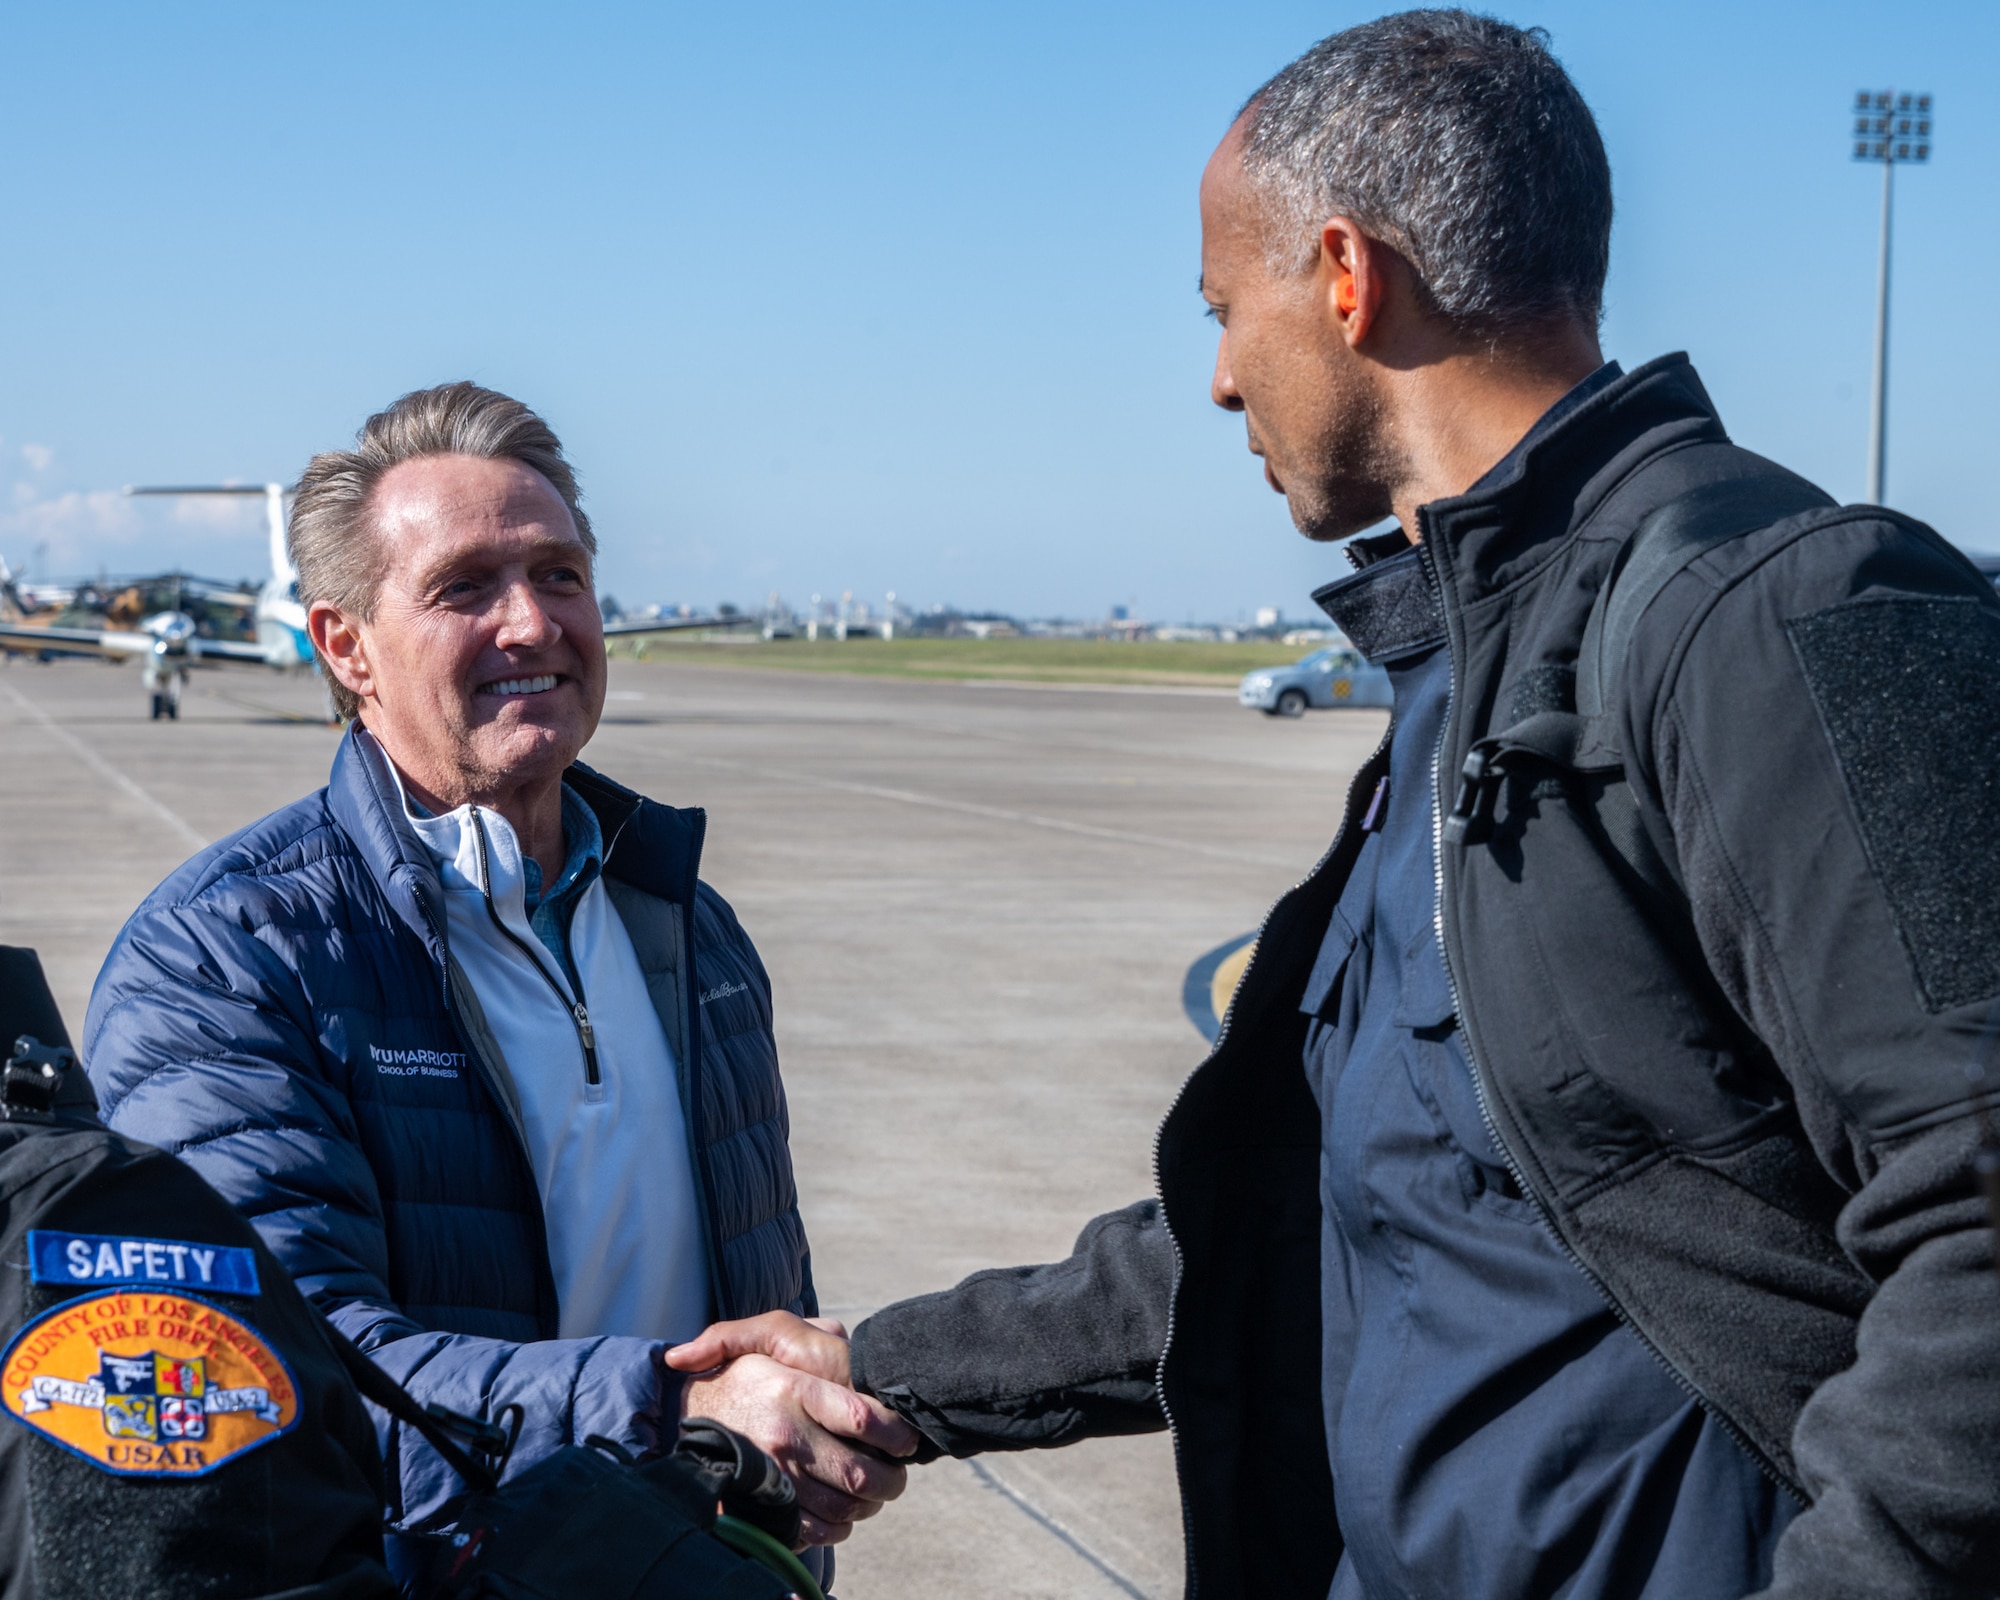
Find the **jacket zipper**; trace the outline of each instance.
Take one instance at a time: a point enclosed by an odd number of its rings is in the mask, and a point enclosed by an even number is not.
[[[1181,1438],[1166,1397],[1165,1371],[1174,1336],[1176,1304],[1183,1271],[1183,1259],[1166,1204],[1161,1172],[1161,1151],[1165,1128],[1185,1096],[1192,1079],[1218,1057],[1227,1041],[1234,1012],[1233,993],[1208,1054],[1185,1078],[1156,1129],[1153,1145],[1154,1182],[1173,1256],[1174,1270],[1165,1332],[1155,1378],[1156,1394],[1173,1443],[1177,1480],[1183,1484]],[[1313,869],[1276,898],[1260,927],[1252,956],[1238,980],[1234,994],[1242,991],[1263,952],[1263,937],[1278,906],[1317,877],[1340,847],[1352,822],[1361,773],[1374,765],[1389,748],[1393,734],[1393,719],[1379,744],[1350,781],[1343,806],[1340,827]],[[1198,1580],[1193,1560],[1191,1517],[1186,1493],[1181,1494],[1186,1573],[1185,1600],[1196,1600]]]
[[[492,923],[527,959],[569,1013],[584,1056],[586,1085],[595,1087],[602,1084],[593,1033],[579,974],[577,981],[577,998],[572,1002],[562,987],[529,947],[498,915],[490,889],[490,871],[486,833],[479,806],[471,807],[480,865],[482,895]]]
[[[1811,1498],[1789,1481],[1731,1419],[1709,1401],[1698,1386],[1671,1362],[1619,1302],[1598,1275],[1568,1243],[1504,1137],[1491,1108],[1445,934],[1444,817],[1442,798],[1445,761],[1457,707],[1457,652],[1452,649],[1448,621],[1447,648],[1449,665],[1447,710],[1433,757],[1433,852],[1435,885],[1434,931],[1480,1114],[1487,1132],[1513,1180],[1563,1255],[1590,1283],[1618,1320],[1684,1392],[1712,1417],[1767,1477],[1809,1506]],[[1433,529],[1424,526],[1423,557],[1443,601],[1442,578],[1431,554]]]
[[[425,930],[444,970],[443,1001],[476,1068],[484,1089],[511,1135],[513,1148],[530,1193],[538,1193],[524,1130],[498,1087],[499,1076],[458,1017],[459,1007],[452,986],[453,961],[449,953],[448,919],[434,915],[428,899],[420,892],[413,895]],[[393,813],[401,808],[393,785],[385,791],[374,762],[386,762],[386,757],[363,730],[355,730],[363,736],[361,766],[376,805]],[[552,1307],[558,1300],[549,1259],[546,1220],[538,1204],[530,1212],[540,1247],[538,1254],[538,1288]],[[388,884],[377,879],[378,892],[386,892]],[[400,1497],[400,1478],[395,1493]]]
[[[682,969],[686,998],[685,1075],[686,1091],[683,1105],[692,1174],[695,1180],[702,1233],[716,1315],[723,1318],[731,1314],[731,1299],[725,1279],[723,1250],[714,1219],[717,1213],[700,1121],[702,1093],[699,985],[695,965],[695,934],[692,899],[680,905],[683,948]],[[603,860],[607,868],[620,839],[639,809],[635,806],[626,811],[603,848]]]

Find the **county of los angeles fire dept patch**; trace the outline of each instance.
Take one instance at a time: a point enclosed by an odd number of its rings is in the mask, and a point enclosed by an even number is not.
[[[292,1429],[300,1411],[296,1386],[283,1361],[255,1329],[216,1305],[193,1295],[130,1289],[85,1296],[47,1310],[28,1323],[0,1356],[0,1405],[16,1420],[111,1474],[170,1478],[202,1475]]]

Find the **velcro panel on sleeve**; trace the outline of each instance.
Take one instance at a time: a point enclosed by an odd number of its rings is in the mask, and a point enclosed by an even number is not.
[[[2000,994],[2000,616],[1977,599],[1858,599],[1791,621],[1787,629],[1841,772],[1869,860],[1878,876],[1910,959],[1918,995],[1932,1014]]]

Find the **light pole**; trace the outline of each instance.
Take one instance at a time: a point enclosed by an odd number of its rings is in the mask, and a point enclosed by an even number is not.
[[[1888,333],[1893,174],[1897,164],[1927,163],[1932,145],[1932,95],[1862,90],[1855,95],[1853,159],[1882,164],[1882,197],[1878,268],[1878,290],[1867,497],[1872,504],[1883,502],[1886,460]]]

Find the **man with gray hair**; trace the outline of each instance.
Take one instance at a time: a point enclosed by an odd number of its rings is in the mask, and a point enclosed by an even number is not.
[[[911,1430],[876,1403],[755,1356],[685,1377],[662,1364],[663,1349],[720,1316],[817,1307],[791,1167],[766,972],[727,904],[696,875],[706,816],[648,801],[577,762],[605,700],[606,658],[592,579],[595,539],[559,441],[539,416],[509,397],[462,382],[409,394],[365,423],[354,449],[315,456],[302,477],[289,537],[313,640],[348,728],[326,788],[196,855],[147,898],[118,938],[94,990],[83,1053],[109,1125],[180,1155],[249,1218],[310,1299],[422,1401],[520,1431],[512,1469],[598,1435],[636,1452],[671,1446],[682,1416],[705,1414],[749,1434],[795,1476],[810,1543],[830,1544],[901,1489]],[[435,1450],[383,1417],[396,1530],[436,1531],[459,1485]]]
[[[1065,1263],[976,1275],[952,1291],[885,1308],[843,1341],[780,1313],[715,1330],[668,1360],[693,1369],[754,1349],[883,1397],[927,1436],[923,1455],[1028,1447],[1170,1424],[1185,1503],[1189,1594],[1201,1599],[1851,1597],[1991,1595],[2000,1562],[2000,1277],[1977,1185],[1984,1098],[1967,1074],[2000,980],[2000,601],[1967,560],[1930,529],[1880,507],[1839,508],[1809,483],[1733,445],[1684,355],[1621,371],[1597,347],[1612,207],[1609,167],[1589,110],[1539,34],[1456,10],[1394,15],[1327,39],[1256,91],[1202,177],[1203,294],[1222,329],[1213,386],[1307,537],[1346,540],[1357,571],[1315,597],[1395,685],[1392,729],[1356,778],[1332,849],[1270,912],[1210,1057],[1189,1079],[1160,1131],[1157,1197],[1091,1223]]]

